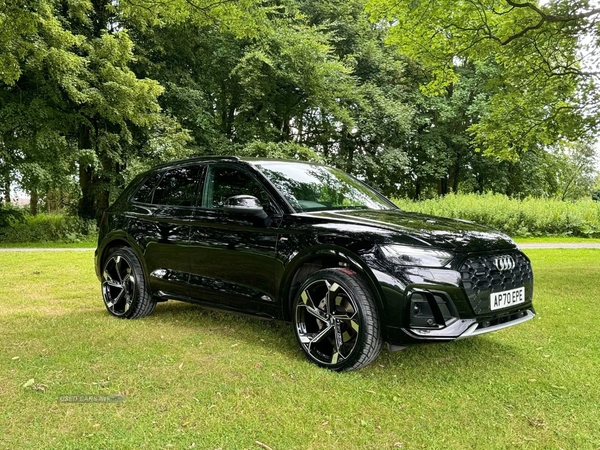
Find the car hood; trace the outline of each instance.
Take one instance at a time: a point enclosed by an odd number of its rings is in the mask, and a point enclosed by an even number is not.
[[[328,222],[351,223],[363,227],[378,228],[393,241],[406,242],[405,238],[410,238],[412,245],[429,246],[463,252],[514,249],[516,246],[513,240],[505,234],[491,228],[471,222],[397,210],[332,210],[302,213],[301,216],[324,220]]]

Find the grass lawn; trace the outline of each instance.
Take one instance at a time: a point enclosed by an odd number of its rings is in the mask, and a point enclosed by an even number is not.
[[[339,374],[317,368],[304,359],[288,324],[255,320],[201,310],[195,306],[172,302],[159,305],[152,317],[130,321],[111,318],[103,307],[90,253],[73,252],[0,253],[0,448],[81,448],[322,449],[504,449],[509,448],[600,449],[600,318],[598,312],[600,269],[600,250],[528,250],[535,268],[537,318],[525,324],[499,332],[449,344],[414,347],[393,354],[385,350],[372,365],[353,373]],[[125,394],[124,403],[58,403],[59,394],[116,394]]]

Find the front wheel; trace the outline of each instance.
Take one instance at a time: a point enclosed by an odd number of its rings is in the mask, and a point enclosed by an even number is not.
[[[292,318],[297,340],[308,359],[320,366],[336,371],[350,371],[367,365],[377,357],[382,347],[382,339],[378,312],[371,293],[362,279],[356,272],[343,268],[332,268],[318,271],[311,275],[300,288],[293,305]]]
[[[149,315],[154,311],[156,304],[152,299],[145,284],[145,280],[142,266],[135,253],[129,248],[119,248],[109,255],[104,264],[102,275],[102,294],[105,306],[111,315],[121,318],[139,318]]]

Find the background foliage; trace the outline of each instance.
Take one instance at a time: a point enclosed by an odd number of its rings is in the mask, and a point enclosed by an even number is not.
[[[15,243],[23,243],[28,242],[35,243],[56,241],[69,243],[86,242],[94,245],[97,238],[97,226],[95,220],[88,220],[62,214],[40,214],[35,216],[27,215],[22,215],[20,221],[14,221],[8,226],[0,227],[0,242]]]
[[[207,0],[144,0],[112,2],[108,0],[3,0],[0,7],[0,195],[7,204],[15,186],[30,194],[32,216],[41,208],[47,211],[67,211],[85,219],[96,219],[135,174],[161,161],[193,155],[222,154],[251,155],[319,160],[347,170],[391,196],[419,199],[454,193],[500,193],[514,198],[539,197],[573,200],[592,196],[599,188],[595,170],[594,135],[600,113],[600,100],[595,69],[599,9],[586,0],[519,3],[509,0],[415,2],[379,0],[245,0],[218,2]]]
[[[600,237],[600,203],[587,199],[571,202],[567,202],[556,199],[544,199],[528,197],[522,200],[508,197],[500,194],[487,193],[483,195],[467,194],[458,195],[450,194],[444,197],[416,202],[408,200],[394,200],[404,210],[472,221],[490,226],[503,231],[509,235],[522,237],[535,236],[568,235],[583,237]]]

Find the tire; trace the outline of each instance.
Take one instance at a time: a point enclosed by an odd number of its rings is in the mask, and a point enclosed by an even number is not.
[[[102,294],[105,306],[110,314],[119,318],[135,319],[147,316],[154,311],[156,304],[152,299],[146,286],[144,274],[141,264],[133,250],[125,247],[116,250],[110,254],[104,264],[101,276],[102,282]]]
[[[318,271],[311,275],[300,288],[293,304],[292,319],[297,340],[308,359],[319,366],[335,371],[351,371],[367,365],[378,356],[383,342],[378,312],[371,293],[362,278],[354,271],[344,268],[332,268]]]

